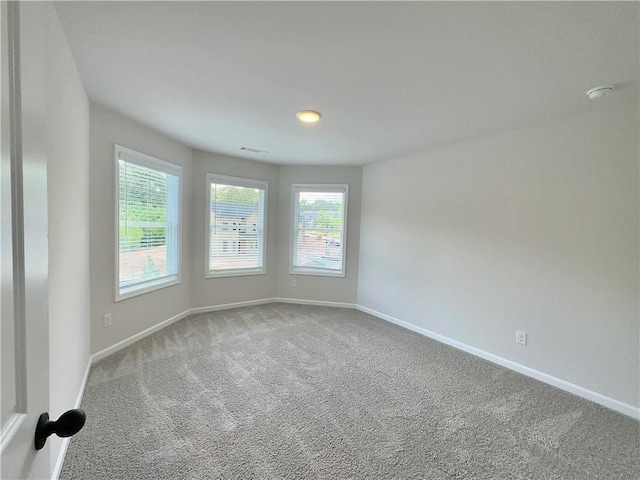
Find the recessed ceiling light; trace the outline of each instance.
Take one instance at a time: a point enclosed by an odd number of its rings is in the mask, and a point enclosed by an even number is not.
[[[301,121],[305,123],[315,123],[319,121],[322,116],[322,113],[313,110],[304,110],[297,112],[296,117]]]
[[[605,85],[601,86],[595,87],[587,91],[586,94],[589,98],[589,99],[594,100],[602,97],[610,93],[615,89],[615,85]]]

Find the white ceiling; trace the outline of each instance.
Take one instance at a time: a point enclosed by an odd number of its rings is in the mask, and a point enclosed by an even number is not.
[[[360,165],[401,156],[573,114],[595,107],[584,94],[592,86],[614,83],[618,88],[615,94],[637,102],[639,67],[639,2],[525,2],[405,2],[60,2],[56,7],[90,99],[198,149],[279,164]],[[298,122],[294,113],[305,107],[322,111],[324,118],[312,127]],[[271,152],[257,154],[240,151],[241,145]]]

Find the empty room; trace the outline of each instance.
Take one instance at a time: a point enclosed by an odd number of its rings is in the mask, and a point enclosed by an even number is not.
[[[486,2],[2,1],[1,208],[1,479],[478,479],[637,480],[640,476],[640,2]]]

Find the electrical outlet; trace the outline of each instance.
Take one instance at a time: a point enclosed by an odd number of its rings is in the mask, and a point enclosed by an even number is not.
[[[112,314],[110,313],[103,316],[104,329],[109,327],[112,326],[113,321],[112,318]]]
[[[291,285],[293,288],[297,288],[298,286],[298,284],[297,279],[293,279],[291,283]]]
[[[516,331],[516,343],[525,346],[527,345],[527,333],[523,331]]]

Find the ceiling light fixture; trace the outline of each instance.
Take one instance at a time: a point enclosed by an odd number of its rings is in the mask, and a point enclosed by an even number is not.
[[[316,123],[321,119],[322,115],[321,113],[313,110],[304,110],[297,112],[296,117],[301,121],[305,123]]]
[[[602,86],[598,86],[591,89],[586,92],[586,95],[590,98],[588,99],[594,100],[602,97],[610,93],[615,89],[615,85],[606,85]]]

